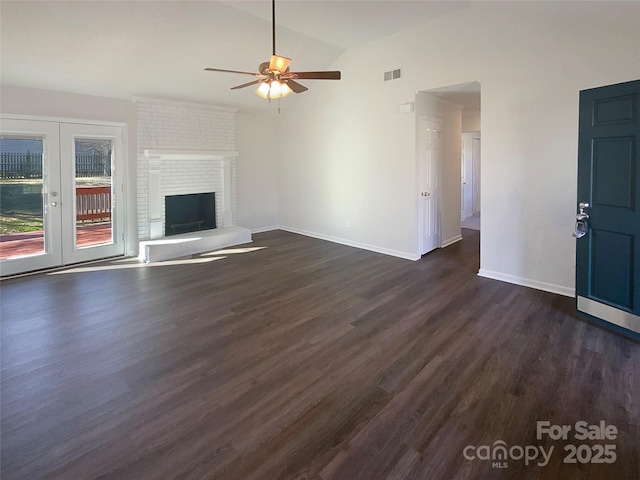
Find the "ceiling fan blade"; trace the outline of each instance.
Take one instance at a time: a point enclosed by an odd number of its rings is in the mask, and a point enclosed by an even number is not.
[[[276,70],[281,73],[285,73],[292,59],[286,57],[282,57],[274,54],[271,58],[269,66],[269,70]]]
[[[250,82],[230,88],[233,89],[231,90],[244,88],[246,87],[257,84],[262,82],[262,80],[257,80]]]
[[[255,76],[261,76],[261,74],[257,73],[248,72],[231,70],[220,69],[212,68],[205,68],[206,71],[224,72],[228,73],[232,73],[245,74]]]
[[[316,79],[337,80],[341,79],[341,71],[320,71],[318,72],[291,72],[287,75],[292,75],[292,78],[301,79]]]
[[[301,93],[308,90],[308,88],[304,86],[299,83],[289,79],[290,80],[286,80],[286,82],[294,93]]]

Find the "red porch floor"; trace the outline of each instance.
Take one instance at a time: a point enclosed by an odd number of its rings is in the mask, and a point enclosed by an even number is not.
[[[4,259],[9,257],[31,255],[43,252],[44,248],[44,236],[42,231],[34,231],[36,232],[23,233],[0,235],[0,258]],[[108,243],[111,239],[111,224],[98,224],[96,225],[81,225],[77,227],[77,241],[79,247]]]

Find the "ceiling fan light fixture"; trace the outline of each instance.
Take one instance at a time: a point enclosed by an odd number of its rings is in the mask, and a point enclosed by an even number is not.
[[[270,91],[270,86],[268,82],[262,82],[256,91],[255,90],[256,94],[257,94],[263,98],[268,98],[268,95]]]
[[[280,98],[284,97],[288,95],[292,92],[291,88],[284,82],[276,80],[270,80],[270,81],[261,83],[260,87],[256,91],[257,94],[263,98],[268,99],[273,99]]]
[[[284,97],[288,95],[292,92],[291,88],[285,82],[274,80],[271,85],[271,94],[272,98],[277,98]]]
[[[259,84],[256,94],[268,100],[282,98],[293,92],[297,94],[305,92],[309,89],[295,80],[340,80],[342,74],[338,71],[319,71],[293,72],[289,71],[290,58],[277,55],[275,36],[276,31],[275,10],[275,0],[272,0],[272,55],[269,62],[264,62],[259,65],[257,73],[243,71],[212,68],[204,68],[207,71],[233,73],[253,76],[258,78],[250,82],[231,87],[232,91]]]
[[[269,64],[269,70],[278,72],[281,74],[285,73],[287,70],[291,61],[289,58],[276,55],[272,55],[271,60]]]

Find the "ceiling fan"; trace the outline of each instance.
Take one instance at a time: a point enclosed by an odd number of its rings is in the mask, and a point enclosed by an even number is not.
[[[270,61],[261,63],[258,68],[258,73],[212,68],[204,68],[207,71],[234,73],[256,76],[258,79],[231,88],[232,90],[244,88],[253,85],[259,85],[256,93],[266,99],[280,98],[285,96],[292,92],[297,93],[301,93],[309,89],[297,82],[298,79],[311,80],[339,80],[341,77],[341,71],[292,72],[289,70],[290,58],[279,56],[276,53],[275,18],[275,0],[272,0],[272,55]]]

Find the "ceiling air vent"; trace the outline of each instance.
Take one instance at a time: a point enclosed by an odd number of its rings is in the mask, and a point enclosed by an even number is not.
[[[394,80],[397,79],[401,78],[401,69],[395,69],[397,70],[393,70],[385,72],[384,73],[384,81]]]

